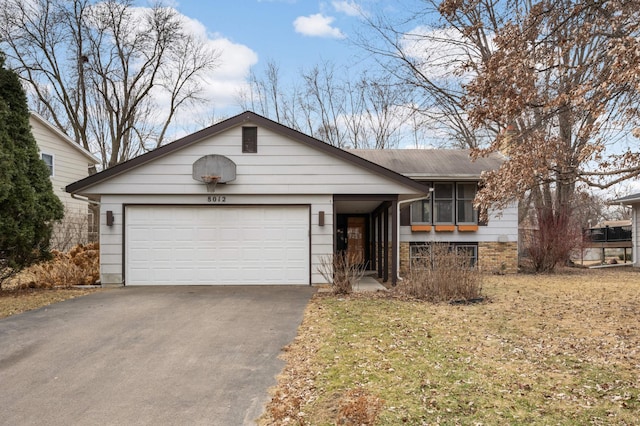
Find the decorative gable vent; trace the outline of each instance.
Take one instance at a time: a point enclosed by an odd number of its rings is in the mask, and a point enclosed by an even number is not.
[[[192,170],[192,178],[197,181],[206,183],[208,192],[214,192],[217,184],[224,184],[232,181],[236,179],[236,164],[231,160],[225,156],[214,154],[201,157],[193,163]]]

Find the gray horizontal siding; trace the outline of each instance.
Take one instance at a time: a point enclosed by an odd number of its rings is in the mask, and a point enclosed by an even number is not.
[[[283,194],[304,193],[315,194],[338,193],[411,193],[415,191],[365,169],[264,129],[258,129],[258,154],[241,154],[241,128],[234,128],[222,134],[217,135],[131,170],[125,174],[113,177],[88,189],[86,193],[117,194],[135,194],[188,193],[197,194],[205,192],[204,185],[192,179],[192,164],[204,155],[217,154],[226,156],[237,164],[236,180],[224,186],[218,185],[216,193],[245,194]]]

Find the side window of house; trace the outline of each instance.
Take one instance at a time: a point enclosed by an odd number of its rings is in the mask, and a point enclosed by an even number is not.
[[[466,244],[462,243],[460,244],[456,244],[455,247],[457,254],[465,257],[467,261],[467,265],[472,268],[475,268],[477,264],[477,244]]]
[[[411,223],[426,223],[431,224],[432,220],[431,207],[431,198],[416,201],[411,204]]]
[[[45,163],[49,170],[49,176],[53,176],[54,174],[54,170],[53,155],[49,154],[41,153],[41,157],[42,159]]]
[[[464,224],[476,224],[478,220],[477,210],[473,206],[473,201],[475,197],[477,187],[476,183],[457,183],[457,222]]]
[[[412,270],[417,269],[423,269],[431,265],[431,252],[430,247],[427,243],[421,242],[410,242],[410,267]]]
[[[410,269],[422,269],[435,266],[433,262],[433,255],[430,243],[420,242],[410,242]],[[448,250],[452,252],[454,249],[457,255],[464,257],[469,268],[474,268],[477,266],[478,256],[478,248],[477,243],[449,243]],[[437,254],[439,251],[435,250]]]
[[[257,127],[242,127],[242,153],[257,153]]]
[[[435,223],[443,223],[450,224],[454,223],[454,183],[436,183],[434,186],[434,192],[432,193],[434,198],[434,211]]]

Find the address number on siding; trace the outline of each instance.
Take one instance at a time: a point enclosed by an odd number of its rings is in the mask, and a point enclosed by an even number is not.
[[[225,203],[226,201],[226,196],[222,195],[217,196],[213,195],[214,196],[209,196],[207,197],[207,201],[211,203]]]

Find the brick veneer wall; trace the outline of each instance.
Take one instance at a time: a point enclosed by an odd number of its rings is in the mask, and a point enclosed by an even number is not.
[[[517,273],[518,267],[518,247],[516,242],[509,242],[505,243],[495,242],[480,242],[478,245],[478,266],[483,272],[494,273],[492,272],[511,273]],[[410,269],[410,242],[400,242],[400,272],[403,276],[408,273]]]
[[[406,275],[410,270],[410,242],[400,242],[400,263],[399,267],[401,275]]]
[[[480,269],[484,272],[488,272],[517,273],[518,267],[518,249],[517,242],[480,242],[478,245],[478,261]]]

